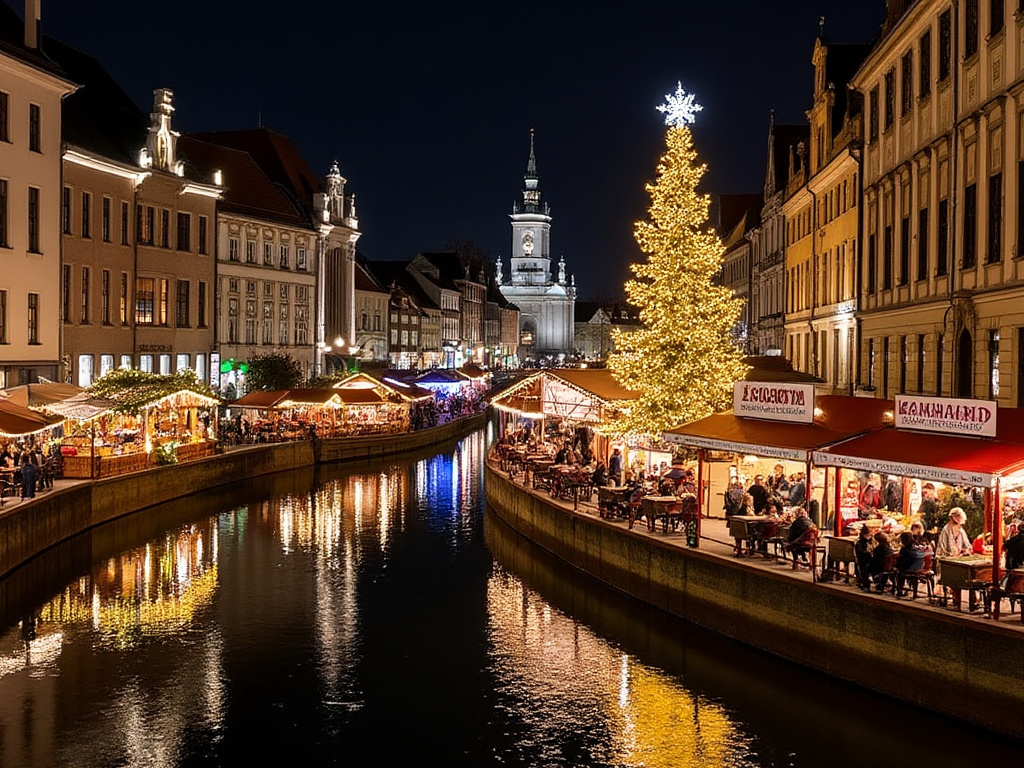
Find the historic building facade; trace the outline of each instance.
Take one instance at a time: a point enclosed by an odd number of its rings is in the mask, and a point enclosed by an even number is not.
[[[26,19],[23,25],[6,5],[0,5],[0,11],[5,17],[0,28],[12,30],[10,38],[5,35],[0,48],[0,265],[0,387],[36,382],[40,376],[57,381],[67,376],[67,361],[62,365],[59,321],[61,177],[61,100],[76,87],[40,50],[39,2],[26,3]],[[23,31],[15,38],[13,30]]]
[[[1022,189],[1024,182],[1024,96],[1020,83],[1024,73],[1024,56],[1019,45],[1024,17],[1005,3],[952,3],[947,0],[891,1],[881,41],[870,54],[852,81],[867,105],[863,164],[864,216],[860,303],[862,317],[861,382],[882,397],[903,391],[999,400],[1004,405],[1024,406],[1021,382],[1024,363],[1024,283]]]
[[[866,45],[828,43],[822,35],[816,41],[812,58],[814,66],[814,104],[808,112],[809,138],[796,146],[800,160],[789,179],[782,211],[785,223],[786,305],[785,324],[786,352],[795,369],[814,375],[832,392],[853,393],[856,347],[856,270],[860,211],[858,201],[861,113],[857,94],[848,94],[846,85],[870,48]]]
[[[512,235],[512,249],[508,282],[503,279],[501,257],[497,261],[496,279],[502,294],[520,309],[520,334],[519,355],[522,363],[560,362],[574,353],[574,304],[577,290],[571,280],[567,280],[564,257],[558,261],[556,278],[552,278],[552,261],[550,246],[551,215],[547,204],[542,202],[532,132],[531,141],[521,208],[516,204],[511,215]]]

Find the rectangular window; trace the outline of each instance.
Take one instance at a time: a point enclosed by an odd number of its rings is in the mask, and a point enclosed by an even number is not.
[[[239,240],[235,238],[229,238],[229,252],[228,256],[229,260],[237,262],[240,261],[239,244]]]
[[[398,347],[398,335],[399,331],[396,329],[391,329],[391,343],[392,347]]]
[[[876,362],[875,345],[875,339],[871,338],[868,342],[867,378],[869,387],[875,387]]]
[[[924,33],[920,39],[919,50],[919,88],[920,98],[925,98],[929,96],[931,91],[931,34],[930,30]]]
[[[84,238],[91,238],[91,193],[83,192],[81,203],[81,214],[82,218],[81,225],[81,236]]]
[[[988,346],[989,354],[989,399],[998,399],[1000,392],[999,370],[1000,358],[999,352],[1000,340],[1000,332],[994,329],[990,329]]]
[[[988,251],[986,257],[987,263],[996,263],[1001,261],[1001,241],[1003,200],[1002,199],[1002,173],[996,173],[989,178],[988,221]]]
[[[0,247],[9,247],[8,220],[8,182],[4,179],[0,179]]]
[[[8,325],[7,320],[7,290],[0,290],[0,344],[9,344],[7,330]]]
[[[966,59],[977,53],[979,44],[979,5],[978,0],[965,0],[964,5],[964,55]]]
[[[919,281],[927,279],[928,273],[929,224],[929,211],[926,207],[919,211],[918,236],[917,261],[917,274],[916,279]]]
[[[28,192],[28,251],[32,253],[41,253],[39,236],[40,232],[40,189],[33,187],[29,187]]]
[[[273,251],[273,244],[269,242],[263,242],[263,262],[265,266],[273,266],[274,262]]]
[[[868,255],[867,262],[866,291],[869,295],[875,293],[876,287],[877,262],[876,247],[876,235],[873,233],[868,236]]]
[[[938,78],[939,82],[945,82],[949,77],[951,73],[952,53],[952,33],[951,12],[948,8],[939,16],[939,69]]]
[[[9,123],[9,94],[0,90],[0,142],[10,142]]]
[[[153,325],[154,321],[155,291],[155,280],[152,278],[141,278],[136,278],[136,297],[135,324]]]
[[[169,248],[170,246],[169,232],[170,228],[170,211],[166,209],[161,209],[161,248]]]
[[[101,204],[101,237],[104,242],[111,242],[111,199],[103,196]]]
[[[153,372],[153,354],[144,354],[139,356],[139,369],[144,372],[151,373]]]
[[[27,334],[28,344],[33,345],[39,344],[39,293],[28,293],[28,299]]]
[[[29,111],[29,149],[33,152],[41,153],[41,117],[39,105],[34,104],[30,104]]]
[[[160,325],[167,326],[169,322],[170,298],[170,281],[166,279],[161,279],[157,280],[158,296],[157,316],[156,320]]]
[[[177,212],[177,233],[176,248],[180,251],[191,251],[191,216],[189,213]]]
[[[962,269],[974,268],[977,263],[977,191],[976,184],[969,184],[964,191],[964,211],[963,228],[964,236]]]
[[[910,276],[910,219],[909,216],[902,218],[900,237],[900,251],[899,256],[900,260],[899,285],[905,285],[909,284]]]
[[[908,51],[903,57],[901,61],[901,116],[905,116],[909,114],[911,110],[913,99],[913,56],[912,51]]]
[[[900,351],[901,361],[899,379],[900,383],[899,390],[901,394],[906,392],[906,374],[909,363],[909,345],[907,336],[903,335],[900,339]]]
[[[175,371],[190,370],[191,368],[190,354],[177,354],[175,362]]]
[[[883,265],[882,290],[888,290],[892,288],[893,268],[893,263],[894,235],[892,226],[888,225],[884,229],[883,254]]]
[[[936,388],[935,392],[937,396],[941,396],[943,391],[944,346],[944,334],[938,334],[936,352]]]
[[[72,234],[72,191],[70,187],[65,186],[62,191],[62,234]]]
[[[130,355],[120,355],[120,363],[119,367],[124,370],[130,370],[132,366],[132,359]]]
[[[937,253],[936,276],[945,276],[948,270],[949,222],[948,210],[949,212],[948,200],[939,200],[936,239]]]
[[[141,244],[154,245],[155,209],[153,206],[147,206],[137,205],[137,223],[136,242]]]
[[[263,307],[263,324],[262,343],[266,345],[273,344],[274,321],[273,306],[272,302],[264,302]]]
[[[199,281],[198,286],[197,323],[199,328],[204,328],[207,326],[206,307],[206,291],[207,285],[205,281]]]
[[[87,325],[90,321],[90,302],[91,276],[89,267],[83,267],[81,273],[81,309],[80,322]]]
[[[287,305],[280,305],[278,317],[279,324],[278,337],[278,342],[280,346],[288,346],[289,342],[288,308]]]
[[[120,325],[128,325],[128,273],[122,272],[120,276],[119,316]]]
[[[918,334],[917,339],[917,391],[924,394],[924,372],[926,363],[925,334]]]
[[[130,207],[128,202],[122,200],[121,205],[121,220],[120,224],[121,232],[121,237],[120,241],[122,245],[129,245],[129,219]]]
[[[246,243],[246,262],[254,264],[256,263],[256,245],[255,241],[247,240]]]
[[[62,300],[61,317],[62,321],[66,323],[72,321],[70,309],[72,290],[72,267],[69,263],[62,266]]]
[[[198,253],[202,255],[208,255],[208,247],[207,243],[208,229],[208,217],[206,216],[200,215],[198,219]]]
[[[188,327],[190,319],[189,315],[190,283],[188,280],[177,280],[176,307],[176,326],[181,327]]]
[[[280,267],[284,269],[289,269],[289,247],[286,245],[281,245],[279,251],[280,263]]]
[[[109,269],[103,269],[101,276],[101,322],[105,325],[110,325],[110,301],[111,275]]]
[[[879,90],[877,86],[871,90],[869,96],[869,135],[868,137],[869,143],[877,140],[879,133]]]
[[[238,300],[234,298],[229,298],[227,338],[228,343],[235,344],[238,342]]]
[[[1005,21],[1004,4],[1004,0],[990,0],[990,36],[994,36],[1003,31]]]
[[[159,357],[159,373],[162,375],[169,375],[171,372],[171,354],[161,354]]]
[[[884,98],[883,129],[887,130],[892,127],[895,118],[896,96],[896,86],[895,69],[890,69],[885,73],[884,80],[884,85],[885,89]]]
[[[301,270],[307,270],[306,257],[306,248],[296,248],[296,269]]]

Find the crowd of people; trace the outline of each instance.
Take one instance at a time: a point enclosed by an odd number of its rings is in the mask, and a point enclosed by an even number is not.
[[[34,498],[37,492],[53,487],[54,480],[61,476],[62,455],[58,444],[54,443],[48,453],[39,443],[31,441],[21,444],[7,443],[0,446],[0,496],[5,492],[15,493],[23,498]]]

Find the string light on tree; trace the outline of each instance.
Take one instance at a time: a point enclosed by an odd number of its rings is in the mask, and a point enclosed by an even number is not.
[[[634,276],[625,286],[629,302],[639,310],[641,327],[631,332],[614,331],[614,351],[608,362],[614,376],[626,388],[641,393],[619,426],[621,432],[659,436],[665,430],[729,407],[733,383],[745,376],[747,368],[731,334],[743,306],[729,289],[712,282],[721,267],[724,248],[718,235],[708,226],[709,196],[696,191],[707,167],[699,163],[690,126],[701,107],[680,85],[657,110],[666,115],[666,150],[658,162],[656,180],[646,186],[651,199],[647,219],[635,223],[634,236],[647,260],[630,265]]]

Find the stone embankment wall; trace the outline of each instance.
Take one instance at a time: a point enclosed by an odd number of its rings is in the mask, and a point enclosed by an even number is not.
[[[145,471],[94,481],[88,481],[42,494],[27,504],[9,498],[0,512],[0,577],[4,576],[39,553],[88,529],[119,517],[166,502],[234,482],[325,463],[370,460],[415,450],[464,436],[485,425],[486,416],[481,414],[431,429],[408,434],[327,440],[278,443],[241,448],[211,457],[190,462],[153,468]]]
[[[517,531],[570,564],[640,600],[755,647],[871,689],[1024,739],[1024,687],[1020,683],[1019,659],[1024,658],[1024,633],[1015,628],[930,610],[913,604],[802,581],[757,569],[738,561],[672,545],[593,517],[574,514],[516,485],[487,465],[485,479],[486,499],[497,515]],[[822,706],[842,706],[841,702],[822,702]]]

